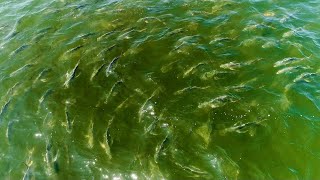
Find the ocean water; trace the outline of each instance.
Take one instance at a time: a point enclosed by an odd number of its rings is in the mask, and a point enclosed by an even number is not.
[[[251,0],[93,0],[86,1],[61,0],[0,0],[0,179],[165,179],[320,179],[320,62],[320,3],[316,0],[305,1]]]

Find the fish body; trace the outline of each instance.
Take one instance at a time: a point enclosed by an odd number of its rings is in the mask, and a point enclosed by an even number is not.
[[[67,53],[71,53],[76,51],[82,48],[83,47],[85,47],[83,45],[79,45],[79,46],[73,48],[67,51]]]
[[[75,75],[79,67],[80,61],[80,59],[78,62],[72,70],[71,72],[66,74],[66,78],[67,78],[64,84],[64,87],[67,88],[68,88],[70,83],[75,77]]]
[[[11,99],[9,99],[2,107],[0,111],[0,124],[2,122],[4,114],[6,113],[11,102]]]
[[[106,70],[106,75],[107,77],[111,75],[111,74],[114,70],[116,68],[117,62],[120,58],[120,56],[115,57],[112,61],[111,61]]]
[[[15,55],[21,52],[29,47],[31,45],[24,44],[26,45],[23,45],[21,46],[11,53],[11,55]]]

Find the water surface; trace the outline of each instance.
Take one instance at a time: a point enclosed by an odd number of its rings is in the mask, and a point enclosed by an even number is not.
[[[0,1],[0,177],[7,179],[202,179],[316,179],[320,177],[318,169],[320,165],[320,126],[319,122],[320,96],[319,53],[320,43],[320,5],[318,1],[233,0],[153,0],[136,1],[130,0],[93,0],[89,1],[55,0]]]

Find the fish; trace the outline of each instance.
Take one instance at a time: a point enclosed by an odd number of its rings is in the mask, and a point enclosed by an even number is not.
[[[274,63],[274,67],[277,67],[287,65],[297,61],[303,60],[303,58],[291,57],[287,58],[283,58],[285,59],[278,61]]]
[[[175,92],[174,95],[179,95],[187,91],[196,90],[194,89],[203,90],[210,88],[210,86],[201,87],[195,86],[189,86],[191,87],[187,87],[182,89]]]
[[[116,32],[115,30],[111,31],[105,33],[99,37],[98,36],[97,41],[101,41],[104,37],[108,36]]]
[[[23,179],[24,180],[31,180],[33,175],[32,172],[31,168],[30,168],[32,164],[32,160],[29,164],[26,164],[27,168],[24,174]]]
[[[31,180],[33,175],[32,172],[31,165],[32,167],[33,161],[31,159],[32,155],[34,151],[34,149],[33,149],[29,151],[29,157],[26,163],[25,164],[27,167],[26,171],[24,173],[23,180]]]
[[[129,35],[134,32],[140,32],[134,29],[136,28],[129,28],[128,31],[120,35],[119,36],[117,39],[117,40],[130,39],[131,37]]]
[[[4,116],[8,109],[11,102],[11,99],[9,99],[2,107],[0,111],[0,124],[2,121]]]
[[[126,105],[128,101],[133,95],[132,95],[128,97],[116,107],[115,111],[119,111],[121,109]]]
[[[189,74],[193,74],[191,73],[200,66],[206,65],[206,63],[200,63],[196,65],[191,67],[192,68],[189,68],[185,73],[184,71],[183,78],[184,78],[188,76]]]
[[[47,97],[53,93],[53,90],[52,89],[48,89],[40,98],[38,101],[39,101],[39,108],[37,109],[39,109],[43,102]]]
[[[89,126],[87,135],[85,135],[85,137],[88,141],[87,145],[89,149],[92,149],[94,145],[93,138],[93,127],[94,125],[92,119],[91,120]]]
[[[52,29],[52,27],[46,27],[48,28],[44,28],[38,31],[36,35],[32,38],[32,41],[37,42],[43,38],[44,36],[45,38],[45,35],[48,31]]]
[[[65,53],[71,53],[76,51],[84,47],[84,45],[80,45],[78,46],[70,49]]]
[[[150,97],[146,99],[146,100],[142,105],[139,110],[138,114],[139,124],[142,120],[142,118],[145,111],[145,108],[148,102],[161,91],[160,87],[155,90],[153,92]]]
[[[83,34],[78,36],[79,39],[85,39],[96,34],[97,33],[94,33],[90,32],[92,33]]]
[[[33,37],[32,40],[33,41],[36,43],[40,41],[44,36],[45,38],[45,33],[40,33],[42,34],[38,34]]]
[[[180,60],[176,60],[172,62],[170,62],[170,63],[165,65],[160,68],[162,69],[160,69],[162,73],[166,73],[171,70],[172,70],[173,66]]]
[[[166,112],[166,109],[164,109],[163,111],[162,109],[161,115],[160,113],[159,117],[155,118],[155,120],[146,128],[145,129],[145,133],[144,134],[150,133],[153,134],[153,133],[150,132],[153,131],[153,130],[161,119],[163,119],[164,112]]]
[[[293,82],[298,83],[296,82],[301,82],[310,83],[314,77],[315,79],[315,77],[319,75],[316,73],[304,73],[300,75],[293,80]]]
[[[4,39],[6,40],[10,40],[11,39],[20,33],[21,32],[15,31],[13,31],[7,35]]]
[[[17,120],[10,120],[7,127],[6,134],[7,139],[9,143],[10,143],[12,139],[12,135],[13,125],[17,122],[19,121]]]
[[[229,103],[235,102],[236,100],[236,98],[232,96],[227,95],[224,95],[217,97],[209,101],[201,103],[198,106],[198,108],[202,109],[203,108],[218,108],[223,106]]]
[[[45,80],[41,79],[42,77],[46,75],[46,73],[50,72],[51,70],[51,68],[47,68],[43,69],[35,79],[33,83],[36,83],[40,78],[42,82],[45,82]]]
[[[282,69],[279,70],[279,72],[278,70],[276,74],[286,74],[295,72],[299,70],[306,70],[311,69],[310,67],[296,66],[292,67],[286,67]]]
[[[10,74],[9,77],[12,77],[22,72],[26,69],[30,68],[31,67],[35,65],[33,64],[27,64],[23,66]]]
[[[177,34],[182,33],[185,31],[183,28],[180,28],[176,29],[172,31],[167,33],[167,36],[172,36]]]
[[[248,131],[248,129],[246,129],[246,128],[259,125],[263,122],[267,120],[268,119],[264,119],[259,121],[254,121],[241,124],[237,123],[230,127],[226,128],[222,130],[219,131],[224,134],[227,133],[231,132],[244,133]]]
[[[101,71],[106,65],[106,63],[103,64],[98,68],[94,70],[90,78],[90,81],[92,81],[94,77],[98,75],[100,73],[98,72],[102,72]]]
[[[160,153],[166,149],[170,142],[169,133],[168,133],[161,143],[158,145],[157,146],[155,150],[154,159],[155,162],[158,163],[158,160]]]
[[[48,31],[52,29],[52,27],[49,27],[41,29],[37,32],[39,34],[48,32]]]
[[[83,4],[79,5],[76,5],[74,9],[77,10],[83,9],[84,8],[88,6],[90,4]]]
[[[224,42],[229,42],[234,40],[234,39],[226,37],[220,37],[216,38],[210,41],[209,44],[212,44]]]
[[[5,97],[10,97],[14,95],[15,95],[16,88],[22,84],[21,82],[18,82],[12,86],[7,92]]]
[[[80,59],[70,73],[68,72],[66,75],[66,80],[64,84],[65,89],[66,88],[69,88],[69,85],[71,81],[75,78],[75,75],[79,66],[80,62]]]
[[[67,109],[67,106],[65,109],[65,114],[66,122],[67,132],[70,133],[71,133],[72,128],[72,124],[73,124],[70,119],[70,115]]]
[[[202,170],[198,168],[193,166],[185,166],[175,161],[174,160],[174,164],[185,171],[192,172],[190,173],[194,174],[194,177],[199,177],[198,175],[207,175],[208,173],[204,171],[200,171]],[[197,175],[195,175],[196,173]]]
[[[241,85],[231,86],[225,88],[226,90],[231,91],[240,92],[244,92],[249,91],[254,89],[253,87],[248,85],[242,84]]]
[[[114,58],[110,63],[106,69],[106,75],[107,77],[113,72],[116,67],[117,63],[120,58],[120,56],[118,56]]]
[[[52,160],[52,150],[51,152],[52,147],[52,143],[48,140],[47,140],[46,144],[46,148],[45,161],[48,163],[46,164],[50,164]]]
[[[117,45],[118,44],[114,44],[112,45],[107,48],[102,50],[97,56],[100,56],[101,57],[103,53],[105,53],[110,51],[116,47]]]
[[[25,44],[21,46],[11,53],[11,57],[13,55],[15,55],[21,52],[29,47],[31,45]]]
[[[112,159],[111,149],[110,147],[111,141],[109,140],[110,134],[110,130],[109,130],[112,123],[114,119],[114,116],[108,123],[108,125],[106,131],[104,135],[104,142],[100,142],[100,146],[105,150],[105,152],[109,159]]]
[[[159,19],[160,18],[154,17],[144,17],[142,18],[141,18],[137,21],[138,23],[142,22],[149,23],[150,20],[155,20],[165,25],[166,23]]]
[[[231,62],[224,64],[220,65],[220,68],[232,70],[240,69],[238,68],[242,67],[243,64],[235,62]]]
[[[111,88],[109,92],[106,96],[105,101],[104,103],[107,104],[109,99],[114,91],[116,90],[114,89],[118,87],[116,86],[120,86],[118,85],[123,84],[123,81],[117,81]]]
[[[58,151],[53,159],[53,168],[54,172],[58,174],[60,171],[60,166],[58,162],[59,152],[60,151]]]

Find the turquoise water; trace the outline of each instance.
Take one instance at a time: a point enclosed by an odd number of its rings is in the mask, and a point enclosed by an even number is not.
[[[316,179],[320,177],[318,169],[320,162],[320,111],[320,72],[319,65],[320,51],[320,1],[206,0],[153,0],[135,1],[131,0],[53,1],[36,0],[22,1],[0,1],[0,179],[298,179]]]

